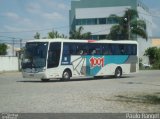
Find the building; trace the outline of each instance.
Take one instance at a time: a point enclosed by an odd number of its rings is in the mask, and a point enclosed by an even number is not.
[[[17,52],[21,51],[20,50],[20,48],[13,47],[12,45],[7,44],[7,52],[6,56],[17,56]]]
[[[152,41],[152,47],[160,47],[160,38],[153,38]]]
[[[81,25],[84,29],[83,33],[84,32],[91,32],[92,38],[93,39],[99,40],[101,39],[105,39],[107,34],[110,32],[110,28],[114,25],[118,23],[117,22],[115,19],[110,19],[109,16],[114,14],[118,16],[123,16],[125,11],[128,9],[134,9],[138,11],[139,15],[139,19],[141,19],[145,21],[147,26],[147,32],[149,37],[152,37],[152,18],[149,12],[149,11],[148,7],[143,4],[140,0],[73,0],[71,1],[70,20],[70,31],[73,30],[78,29]],[[146,40],[138,37],[136,37],[136,39],[139,43],[139,54],[140,56],[146,64],[148,62],[148,58],[147,58],[143,56],[145,49],[146,49],[151,46],[151,39]]]

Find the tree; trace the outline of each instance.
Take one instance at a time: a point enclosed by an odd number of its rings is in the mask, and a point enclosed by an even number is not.
[[[0,44],[0,55],[6,55],[7,53],[7,45],[3,43],[4,44]]]
[[[52,31],[48,33],[48,38],[52,39],[57,38],[66,38],[68,37],[63,34],[59,34],[58,31],[56,31],[52,30]]]
[[[70,39],[90,39],[91,37],[91,33],[90,32],[84,33],[81,32],[85,29],[82,27],[83,26],[80,27],[76,30],[71,31],[70,34]]]
[[[119,17],[115,15],[112,15],[108,18],[111,19],[115,19],[118,24],[111,27],[110,32],[108,35],[108,39],[117,40],[122,40],[129,39],[127,40],[134,39],[137,35],[143,38],[147,39],[146,27],[146,23],[142,20],[136,19],[140,16],[138,16],[138,12],[137,11],[132,9],[128,9],[122,17]]]
[[[159,63],[160,61],[160,48],[155,47],[151,47],[146,50],[144,55],[149,57],[150,63],[151,64],[153,64],[158,61]]]
[[[35,39],[40,39],[40,33],[36,32],[36,34],[34,36]]]
[[[48,36],[46,37],[42,37],[42,39],[47,39],[47,38],[51,39],[58,38],[66,38],[68,37],[63,34],[58,33],[58,31],[51,30],[53,31],[49,32],[48,31]],[[40,33],[36,32],[36,34],[34,36],[35,39],[40,39]]]

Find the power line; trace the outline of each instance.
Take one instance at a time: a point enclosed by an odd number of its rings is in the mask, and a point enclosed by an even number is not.
[[[1,31],[0,33],[18,33],[29,32],[33,32],[44,31],[56,29],[68,28],[70,26],[61,26],[59,27],[54,27],[50,28],[52,27],[48,28],[40,29],[28,30],[14,31],[11,32],[7,31]]]
[[[68,28],[70,26],[62,26],[58,27],[53,27],[38,29],[28,30],[14,31],[1,31],[0,33],[18,33],[31,32],[36,32],[43,31],[52,30],[53,28],[56,29]],[[160,16],[159,15],[155,15],[143,13],[138,11],[138,13],[143,14],[149,16],[155,17],[159,17],[160,19]],[[124,11],[117,12],[116,14],[124,13],[126,11],[122,10]],[[17,38],[16,37],[16,39],[17,39]]]
[[[1,37],[8,38],[13,40],[14,39],[19,39],[20,40],[24,38],[17,37],[5,36],[0,36]]]

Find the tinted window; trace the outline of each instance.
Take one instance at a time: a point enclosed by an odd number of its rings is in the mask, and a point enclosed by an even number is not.
[[[61,43],[50,43],[50,45],[48,55],[48,66],[47,64],[48,68],[58,67],[60,58],[61,48]]]
[[[86,43],[64,43],[63,50],[63,55],[83,55],[88,53],[88,47]]]
[[[88,44],[88,55],[101,55],[102,53],[102,49],[101,44],[97,44],[93,43],[94,44]]]
[[[99,20],[99,24],[106,24],[106,18],[100,18]]]
[[[102,49],[102,53],[105,55],[137,55],[137,45],[133,44],[134,45],[128,44],[103,44]]]
[[[137,53],[137,47],[134,43],[133,45],[131,44],[110,44],[112,43],[104,44],[88,43],[64,43],[63,50],[63,55],[136,55]]]

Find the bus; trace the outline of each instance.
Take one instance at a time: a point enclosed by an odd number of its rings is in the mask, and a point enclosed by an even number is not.
[[[138,45],[136,41],[123,40],[119,41],[105,40],[80,40],[62,39],[43,39],[33,40],[26,42],[24,55],[22,62],[22,74],[24,78],[37,78],[43,81],[48,81],[51,79],[55,79],[68,80],[72,77],[88,77],[86,76],[99,77],[113,75],[117,78],[120,78],[122,75],[137,72],[139,67],[138,62]]]

